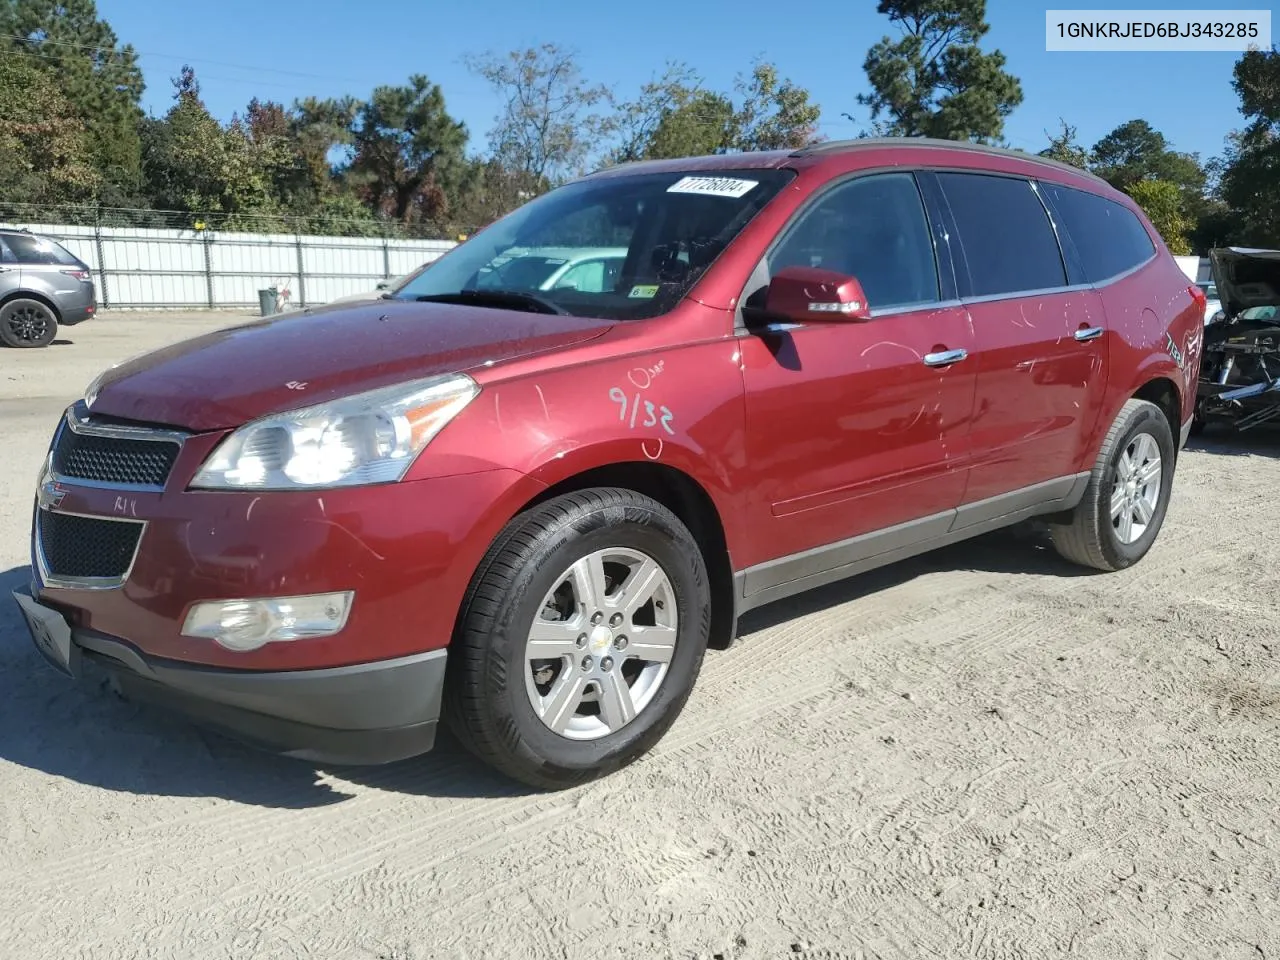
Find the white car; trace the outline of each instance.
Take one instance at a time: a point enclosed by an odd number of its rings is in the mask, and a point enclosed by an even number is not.
[[[377,284],[373,290],[339,297],[328,302],[331,304],[355,303],[378,300],[387,294],[392,293],[420,271],[414,271],[409,274],[381,281]]]
[[[628,248],[588,247],[545,247],[525,248],[513,247],[503,252],[480,270],[476,282],[477,289],[534,289],[544,291],[556,289],[573,289],[586,293],[600,293],[612,290],[626,258]]]
[[[1211,279],[1197,285],[1204,291],[1207,299],[1204,317],[1205,325],[1222,320],[1223,313],[1216,283]]]

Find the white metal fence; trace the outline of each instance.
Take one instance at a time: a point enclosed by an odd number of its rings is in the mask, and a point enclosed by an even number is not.
[[[379,281],[403,275],[436,258],[455,245],[452,241],[436,240],[261,234],[203,230],[0,222],[0,227],[23,228],[56,239],[92,268],[101,309],[221,308],[258,307],[260,290],[274,286],[289,291],[288,303],[299,306],[323,304],[338,297],[372,290]]]

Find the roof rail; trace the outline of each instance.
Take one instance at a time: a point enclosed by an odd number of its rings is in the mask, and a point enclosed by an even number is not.
[[[824,154],[846,152],[862,149],[893,147],[925,148],[964,151],[991,156],[1013,158],[1072,173],[1104,184],[1108,182],[1091,172],[1057,160],[1011,149],[961,141],[921,137],[869,137],[819,142],[793,152],[789,156],[796,157],[819,156]]]

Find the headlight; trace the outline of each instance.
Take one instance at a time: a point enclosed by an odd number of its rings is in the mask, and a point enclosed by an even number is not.
[[[448,375],[396,385],[257,420],[238,429],[215,449],[190,486],[208,489],[297,489],[348,486],[394,482],[402,478],[419,452],[479,393],[479,386],[467,375]]]

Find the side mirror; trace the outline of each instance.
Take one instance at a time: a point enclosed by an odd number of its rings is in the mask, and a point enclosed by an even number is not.
[[[870,310],[859,281],[854,277],[818,268],[793,266],[781,269],[771,279],[765,299],[765,310],[771,314],[785,317],[795,322],[864,322],[871,319]]]
[[[377,283],[375,289],[380,291],[389,289],[390,285],[390,280],[384,280]]]

